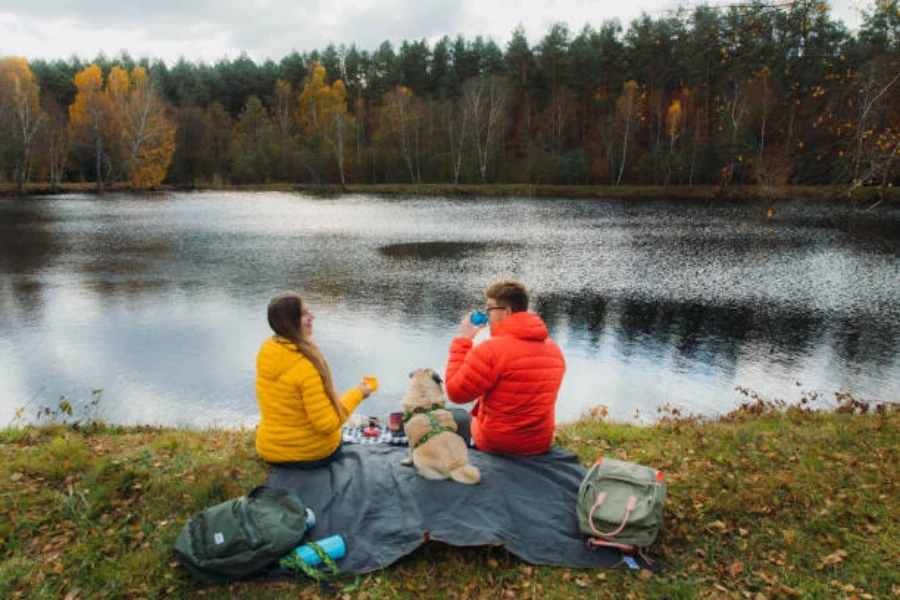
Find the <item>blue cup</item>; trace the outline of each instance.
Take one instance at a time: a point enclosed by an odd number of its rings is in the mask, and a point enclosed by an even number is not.
[[[337,560],[344,557],[346,552],[346,547],[343,538],[339,535],[333,535],[315,542],[332,560]],[[315,566],[322,563],[321,556],[308,544],[304,544],[294,549],[291,553],[295,555],[306,564],[310,566]],[[287,568],[283,563],[281,567],[283,570]]]
[[[488,321],[488,317],[483,311],[477,310],[470,315],[470,319],[473,325],[478,326],[486,324]]]

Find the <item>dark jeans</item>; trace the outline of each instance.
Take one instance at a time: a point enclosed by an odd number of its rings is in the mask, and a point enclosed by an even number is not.
[[[471,424],[472,418],[470,413],[466,409],[450,408],[449,409],[457,425],[457,433],[464,439],[467,446],[472,446],[471,433]]]
[[[276,467],[289,469],[310,470],[320,468],[328,465],[336,459],[341,453],[343,444],[343,440],[336,450],[331,454],[323,458],[311,461],[277,462],[269,462],[268,464]]]

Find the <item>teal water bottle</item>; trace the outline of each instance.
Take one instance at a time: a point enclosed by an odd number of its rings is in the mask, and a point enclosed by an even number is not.
[[[316,550],[309,544],[304,544],[296,548],[279,562],[282,570],[290,570],[293,563],[298,559],[307,565],[312,567],[322,563],[322,559]],[[346,547],[343,538],[339,535],[333,535],[314,542],[322,549],[325,554],[333,560],[336,560],[344,557],[346,552]]]
[[[475,310],[470,316],[470,320],[474,326],[479,326],[485,324],[489,320],[485,312],[479,310]]]

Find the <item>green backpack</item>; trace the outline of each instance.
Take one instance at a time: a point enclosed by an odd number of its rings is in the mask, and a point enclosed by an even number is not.
[[[191,575],[202,581],[212,583],[225,583],[258,575],[270,568],[302,542],[307,530],[307,510],[301,499],[289,490],[260,486],[243,496],[208,508],[193,516],[185,525],[176,540],[173,550],[176,557]]]
[[[662,472],[646,466],[609,458],[599,458],[588,471],[580,486],[577,505],[577,513],[581,531],[590,536],[589,545],[617,547],[627,552],[641,551],[649,546],[656,538],[661,527],[663,507],[667,488]]]

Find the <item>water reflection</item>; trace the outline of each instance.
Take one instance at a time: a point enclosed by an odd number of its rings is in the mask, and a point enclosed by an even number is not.
[[[411,259],[415,260],[448,259],[460,258],[488,248],[488,243],[466,243],[447,241],[433,241],[431,242],[413,242],[394,244],[379,247],[378,251],[384,255],[393,258]]]
[[[0,383],[0,425],[24,404],[52,405],[60,396],[89,399],[92,388],[103,388],[103,414],[111,421],[194,425],[255,423],[254,362],[257,346],[269,333],[263,313],[272,294],[295,286],[306,295],[318,317],[316,338],[332,365],[338,387],[353,386],[362,374],[378,375],[382,387],[361,409],[372,415],[395,410],[411,369],[426,365],[443,371],[447,349],[463,314],[483,304],[482,289],[500,277],[522,278],[533,292],[534,305],[562,347],[569,364],[557,416],[567,421],[602,403],[618,418],[649,417],[665,402],[710,415],[734,407],[736,385],[789,400],[803,389],[849,390],[866,399],[896,400],[900,368],[896,339],[900,338],[899,216],[887,209],[878,220],[842,205],[814,206],[795,201],[735,207],[706,202],[542,201],[519,199],[438,199],[390,200],[362,197],[323,200],[283,194],[171,194],[138,198],[111,194],[101,199],[79,196],[0,201],[0,361],[7,375]]]

